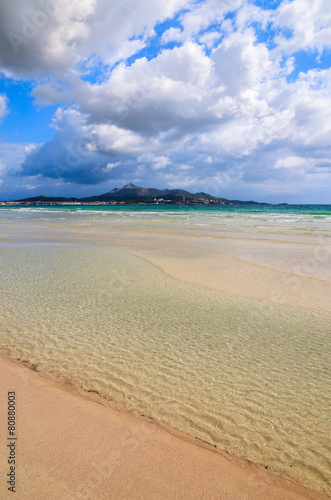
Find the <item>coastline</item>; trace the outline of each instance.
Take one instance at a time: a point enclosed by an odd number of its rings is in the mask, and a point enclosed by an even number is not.
[[[329,497],[307,488],[282,475],[264,469],[250,462],[219,451],[204,443],[151,419],[118,409],[96,395],[87,393],[36,371],[9,357],[0,355],[1,381],[1,400],[6,401],[8,391],[15,391],[17,403],[17,463],[16,498],[72,499],[77,498],[95,499],[102,498],[130,499],[181,498],[218,498],[242,500],[259,499],[302,499],[321,500]],[[1,471],[7,471],[7,450],[3,448],[1,454]],[[0,410],[1,420],[6,422],[6,408],[3,403]],[[7,494],[3,478],[0,490],[2,498]],[[6,432],[2,426],[1,434]]]

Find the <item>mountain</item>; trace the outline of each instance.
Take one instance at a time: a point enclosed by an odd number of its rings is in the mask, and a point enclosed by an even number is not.
[[[214,200],[215,203],[228,203],[228,200],[221,198],[217,198],[211,195],[204,193],[199,193],[193,194],[187,191],[179,189],[164,189],[146,188],[140,187],[130,183],[119,189],[116,188],[99,196],[94,196],[81,199],[81,201],[92,202],[96,201],[101,202],[115,201],[129,203],[153,203],[157,202],[170,203],[174,203],[183,202],[185,196],[185,202],[189,202],[193,203],[198,201],[203,202],[203,200],[210,201]]]
[[[15,202],[38,202],[47,204],[49,202],[63,202],[67,203],[71,201],[77,201],[77,198],[72,197],[68,198],[64,197],[51,197],[40,195],[41,196],[37,196],[20,200],[15,200]]]
[[[156,203],[165,204],[176,204],[180,203],[195,204],[239,204],[248,203],[253,204],[258,203],[253,201],[247,202],[236,200],[230,200],[213,196],[203,192],[193,194],[185,190],[177,189],[165,189],[145,188],[129,183],[119,189],[116,188],[106,193],[99,195],[82,198],[73,198],[38,196],[14,201],[17,202],[31,204],[39,204],[86,203],[110,203],[139,204],[137,203],[150,204]]]

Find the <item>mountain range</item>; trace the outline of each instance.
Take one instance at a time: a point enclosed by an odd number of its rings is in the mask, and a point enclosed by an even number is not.
[[[114,204],[118,203],[125,204],[152,204],[156,203],[163,204],[176,204],[180,203],[193,204],[222,204],[226,205],[233,204],[258,204],[257,202],[251,201],[230,200],[213,196],[203,192],[193,194],[185,190],[177,189],[166,189],[144,188],[130,183],[118,189],[116,188],[103,194],[83,198],[65,197],[50,197],[42,195],[18,200],[15,200],[16,204],[18,202],[30,204],[51,204],[86,203],[105,203]]]

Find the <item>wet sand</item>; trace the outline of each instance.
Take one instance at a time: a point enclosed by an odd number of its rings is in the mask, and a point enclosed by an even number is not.
[[[287,500],[320,499],[327,498],[286,478],[248,462],[215,450],[207,445],[141,416],[115,409],[96,395],[80,392],[65,384],[49,379],[19,363],[4,357],[0,357],[1,423],[1,442],[8,438],[5,424],[7,415],[6,401],[8,391],[15,391],[16,405],[17,438],[15,451],[17,463],[15,478],[15,499],[123,499],[162,499]],[[0,460],[1,477],[0,498],[9,498],[5,477],[9,470],[7,459],[9,449],[2,445]]]

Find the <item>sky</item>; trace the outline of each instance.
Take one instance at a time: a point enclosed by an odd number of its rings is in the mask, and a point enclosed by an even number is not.
[[[9,200],[41,195],[82,197],[103,193],[131,182],[144,187],[185,189],[191,192],[205,192],[225,198],[275,203],[331,203],[331,0],[117,0],[16,0],[0,3],[0,200]]]

